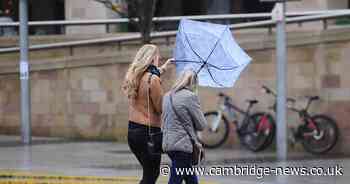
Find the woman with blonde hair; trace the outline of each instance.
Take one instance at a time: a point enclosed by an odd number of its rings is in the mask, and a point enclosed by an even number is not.
[[[177,80],[173,86],[171,91],[166,94],[163,99],[162,129],[163,133],[163,149],[171,159],[172,163],[170,174],[169,184],[181,184],[184,179],[187,184],[198,184],[198,180],[196,175],[177,175],[176,169],[181,168],[192,168],[194,147],[202,147],[196,136],[196,131],[203,130],[206,123],[205,118],[200,108],[199,100],[197,94],[197,76],[195,72],[191,70],[185,70]]]
[[[166,71],[168,64],[172,61],[169,59],[162,67],[158,68],[159,64],[159,50],[156,45],[146,44],[139,49],[127,72],[123,86],[123,90],[127,96],[129,101],[129,114],[128,137],[128,143],[131,150],[143,168],[143,177],[139,184],[155,184],[159,175],[159,171],[161,158],[161,154],[153,154],[149,153],[147,144],[150,139],[150,133],[160,132],[162,108],[161,107],[162,103],[163,91],[161,84],[160,74]]]

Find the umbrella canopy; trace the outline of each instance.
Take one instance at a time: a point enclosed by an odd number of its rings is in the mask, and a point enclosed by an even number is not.
[[[175,61],[178,74],[186,69],[191,69],[197,72],[199,80],[199,85],[211,87],[232,87],[242,71],[249,63],[251,59],[239,46],[234,39],[228,26],[182,19],[177,33],[174,54]]]

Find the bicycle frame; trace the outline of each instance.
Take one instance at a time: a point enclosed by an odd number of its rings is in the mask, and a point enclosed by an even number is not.
[[[258,102],[249,101],[249,104],[246,110],[244,110],[233,104],[230,97],[220,92],[219,97],[220,97],[217,110],[218,114],[214,120],[209,128],[212,131],[216,131],[218,128],[220,124],[221,120],[225,113],[229,116],[234,117],[234,118],[230,118],[228,119],[230,123],[233,123],[236,127],[236,131],[239,136],[243,136],[243,135],[252,133],[247,128],[251,120],[250,117],[250,112],[255,103],[257,103]],[[264,113],[264,116],[257,122],[255,131],[253,132],[262,132],[267,130],[271,130],[272,126],[269,122],[268,115],[269,117],[269,113]],[[244,116],[242,119],[240,124],[239,125],[239,120],[235,117],[234,116],[236,112],[243,115]]]
[[[272,137],[275,136],[270,132],[274,132],[274,122],[269,120],[273,117],[271,117],[270,113],[260,112],[255,112],[251,114],[252,109],[254,105],[258,103],[258,101],[254,99],[247,100],[248,104],[244,110],[240,108],[234,104],[229,96],[223,93],[219,93],[219,98],[216,110],[205,113],[207,119],[208,125],[205,131],[209,135],[216,135],[216,141],[210,141],[211,143],[206,142],[206,140],[210,140],[210,137],[202,136],[201,132],[197,132],[198,137],[199,137],[203,144],[209,148],[215,148],[223,144],[229,137],[230,124],[233,123],[235,127],[237,136],[240,141],[250,150],[254,151],[254,152],[265,149],[267,145],[271,144]],[[221,135],[218,139],[217,135]]]
[[[257,132],[259,132],[265,130],[269,130],[271,129],[271,125],[272,124],[268,123],[268,117],[266,113],[258,123]]]
[[[220,124],[222,116],[223,116],[223,109],[222,111],[219,107],[218,114],[218,115],[216,119],[214,120],[213,125],[212,127],[208,127],[212,130],[210,131],[216,131]]]
[[[229,121],[234,124],[238,128],[236,129],[239,134],[242,134],[242,129],[246,127],[244,126],[247,125],[249,120],[250,111],[253,106],[253,104],[249,104],[249,105],[246,110],[246,111],[243,110],[237,106],[230,102],[230,98],[227,96],[219,96],[225,101],[221,104],[222,103],[219,103],[218,114],[217,118],[214,122],[212,127],[210,127],[212,131],[215,131],[218,127],[220,125],[220,121],[223,115],[224,115],[223,112],[225,112],[228,114],[232,113],[231,110],[231,109],[235,112],[237,112],[245,116],[243,118],[241,127],[238,126],[238,121],[232,120]]]
[[[298,126],[298,130],[294,136],[297,138],[301,138],[306,137],[315,136],[315,132],[317,134],[319,131],[319,129],[313,121],[311,117],[308,112],[308,109],[309,105],[306,106],[308,107],[302,110],[299,110],[299,111],[294,108],[292,109],[293,111],[298,113],[300,121],[300,123]],[[305,127],[306,127],[312,131],[308,132],[303,132],[303,135],[302,132],[299,132],[301,127],[302,128]],[[308,104],[310,104],[309,102]]]
[[[211,131],[216,131],[220,124],[221,120],[222,117],[224,112],[228,114],[230,114],[231,113],[229,109],[230,107],[231,109],[231,105],[232,106],[236,107],[234,105],[226,101],[228,100],[224,99],[225,100],[224,103],[221,104],[220,102],[218,105],[218,114],[217,118],[213,121],[212,127],[210,127]]]
[[[313,100],[318,99],[318,98],[312,97],[308,99],[308,102],[305,108],[301,109],[301,110],[294,107],[295,106],[291,107],[287,106],[288,109],[294,112],[298,113],[299,118],[300,120],[300,124],[296,127],[298,127],[298,132],[297,130],[296,135],[292,135],[297,138],[302,138],[308,136],[315,136],[315,134],[314,130],[316,130],[316,132],[319,132],[319,129],[312,120],[311,116],[309,115],[308,110]],[[267,87],[263,85],[263,89],[267,92],[265,93],[271,94],[274,98],[278,98],[277,97],[276,93]],[[311,132],[303,133],[303,135],[301,135],[300,128],[305,127],[305,126],[310,129],[314,131]],[[296,100],[292,98],[288,98],[287,100],[288,102],[292,102],[294,106],[294,104],[296,101]]]

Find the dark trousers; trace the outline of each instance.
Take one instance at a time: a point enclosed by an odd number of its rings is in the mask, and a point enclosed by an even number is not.
[[[169,156],[172,162],[171,170],[170,174],[170,178],[168,184],[182,184],[183,179],[184,180],[186,184],[198,184],[198,180],[197,176],[193,173],[193,175],[186,175],[184,172],[184,175],[177,175],[176,170],[177,169],[182,168],[180,169],[188,168],[192,168],[192,155],[193,154],[180,151],[172,151],[168,152],[168,156]]]
[[[160,169],[161,155],[159,155],[149,154],[147,147],[147,143],[149,139],[148,130],[148,126],[143,125],[133,122],[129,122],[128,135],[128,143],[131,150],[141,165],[143,169],[143,174],[142,179],[139,184],[155,184],[157,179],[158,178],[160,173]],[[151,131],[153,132],[157,132],[161,131],[161,128],[151,127]]]

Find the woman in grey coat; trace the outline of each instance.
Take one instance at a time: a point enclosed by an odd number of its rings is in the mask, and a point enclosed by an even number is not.
[[[192,153],[193,149],[192,140],[198,145],[201,146],[196,136],[196,131],[203,130],[206,123],[206,121],[202,111],[201,111],[198,97],[196,93],[197,89],[197,77],[196,73],[190,70],[185,70],[177,80],[171,91],[166,94],[163,99],[162,127],[163,133],[163,149],[168,155],[172,161],[171,173],[169,181],[169,184],[181,184],[184,179],[187,184],[197,184],[198,180],[196,175],[176,175],[176,168],[192,168]],[[178,118],[173,109],[174,107],[178,115],[182,118]],[[173,107],[171,102],[171,95],[173,101]]]

